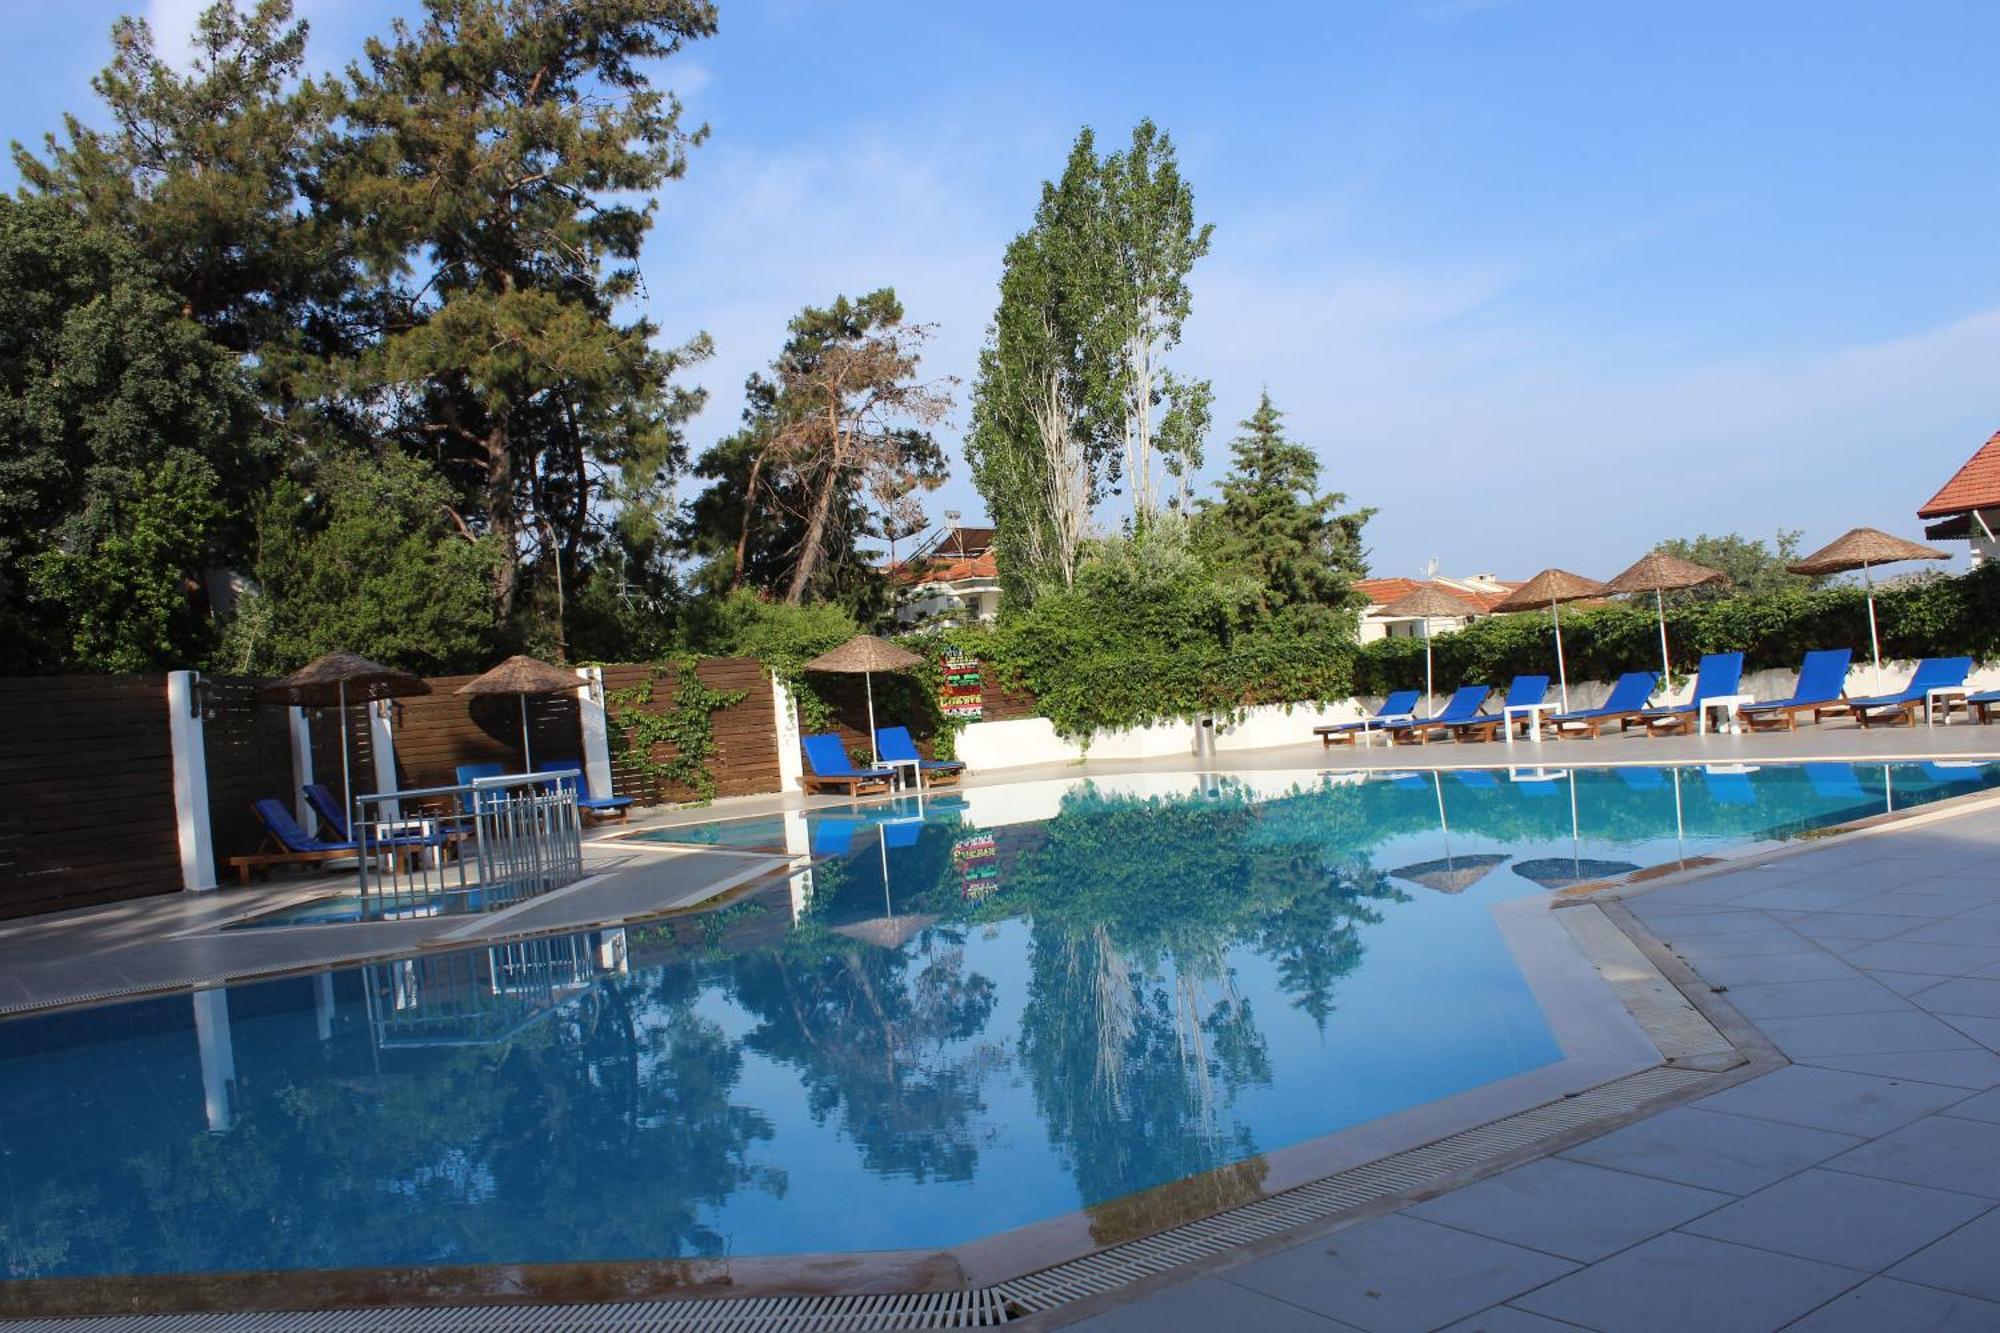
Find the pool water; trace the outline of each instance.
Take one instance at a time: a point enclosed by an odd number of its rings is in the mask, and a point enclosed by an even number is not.
[[[1562,1053],[1488,910],[1501,900],[1993,785],[1990,766],[1811,767],[1333,776],[1287,792],[1182,778],[1180,794],[1120,795],[1083,783],[854,809],[698,836],[808,842],[812,870],[708,914],[0,1023],[0,1277],[650,1258],[943,1246],[1070,1212],[1235,1163],[1256,1180],[1258,1155],[1550,1063]]]

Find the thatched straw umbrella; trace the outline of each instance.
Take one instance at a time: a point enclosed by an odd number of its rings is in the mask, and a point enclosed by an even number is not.
[[[1574,857],[1570,858],[1551,857],[1518,862],[1513,866],[1515,873],[1546,888],[1563,888],[1631,873],[1641,868],[1635,863]]]
[[[1510,858],[1505,854],[1476,854],[1438,859],[1388,871],[1391,876],[1403,879],[1440,893],[1455,895],[1463,892]]]
[[[920,664],[923,658],[876,636],[860,635],[806,663],[804,670],[863,674],[867,700],[871,757],[879,765],[879,756],[875,736],[876,727],[872,696],[872,674],[876,671],[900,671]]]
[[[351,652],[327,653],[292,674],[263,687],[258,693],[264,699],[297,707],[339,707],[343,792],[351,827],[353,811],[347,706],[350,699],[362,701],[429,694],[430,686],[416,676],[381,665]]]
[[[1543,570],[1493,607],[1496,612],[1512,612],[1538,609],[1546,605],[1551,612],[1559,674],[1561,708],[1565,713],[1569,710],[1566,673],[1559,610],[1560,603],[1602,596],[1607,592],[1606,586],[1593,579],[1556,568]]]
[[[518,696],[524,772],[534,772],[530,746],[526,700],[529,695],[563,695],[573,693],[580,685],[580,679],[574,673],[525,655],[515,655],[460,687],[455,693],[463,695],[513,695]]]
[[[1727,575],[1721,571],[1702,566],[1659,551],[1648,554],[1606,584],[1607,591],[1624,594],[1654,592],[1658,614],[1663,665],[1663,686],[1673,688],[1662,592],[1727,581]]]
[[[1468,602],[1444,592],[1431,583],[1425,583],[1383,608],[1377,616],[1399,618],[1421,618],[1426,656],[1426,713],[1430,710],[1435,691],[1433,687],[1433,668],[1430,623],[1431,617],[1463,618],[1471,614],[1473,609]]]
[[[1870,528],[1855,528],[1817,551],[1787,566],[1792,573],[1817,576],[1860,570],[1863,574],[1868,609],[1875,691],[1881,692],[1881,664],[1871,568],[1876,565],[1914,560],[1950,559],[1947,552]]]

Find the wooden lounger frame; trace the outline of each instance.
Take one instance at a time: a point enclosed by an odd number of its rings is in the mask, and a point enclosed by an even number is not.
[[[1836,717],[1849,713],[1850,707],[1844,695],[1837,699],[1797,704],[1781,703],[1746,705],[1738,710],[1738,720],[1748,731],[1775,730],[1781,725],[1787,730],[1796,730],[1799,714],[1810,713],[1814,724],[1819,724],[1825,717]]]
[[[881,777],[838,775],[824,776],[808,772],[801,777],[801,784],[808,793],[817,794],[826,789],[832,789],[837,792],[843,790],[850,796],[888,792],[892,789],[893,777]]]
[[[269,831],[255,853],[228,857],[227,864],[238,872],[240,885],[250,885],[253,873],[267,880],[272,867],[321,865],[333,861],[357,859],[361,854],[357,849],[319,849],[300,851],[287,848]],[[376,855],[397,857],[405,861],[405,871],[427,847],[421,845],[382,847]],[[456,837],[440,845],[440,849],[456,852]]]

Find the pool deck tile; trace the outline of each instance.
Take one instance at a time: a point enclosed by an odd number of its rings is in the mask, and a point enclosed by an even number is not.
[[[1568,1159],[1737,1195],[1747,1194],[1853,1148],[1863,1141],[1853,1136],[1685,1106],[1674,1108],[1575,1147],[1561,1155]]]
[[[1789,1017],[1911,1011],[1912,1007],[1894,991],[1872,978],[1846,978],[1830,980],[1778,983],[1732,987],[1728,993],[1729,1000],[1739,1012],[1755,1021]]]
[[[1306,1245],[1245,1264],[1224,1275],[1230,1282],[1374,1333],[1415,1333],[1432,1330],[1537,1287],[1577,1269],[1574,1262],[1398,1214],[1362,1224]]]
[[[1354,1325],[1344,1324],[1291,1304],[1216,1278],[1204,1278],[1175,1286],[1171,1302],[1122,1306],[1068,1326],[1091,1333],[1214,1333],[1217,1329],[1254,1330],[1267,1330],[1271,1333],[1357,1333]]]
[[[1670,1232],[1512,1301],[1518,1307],[1591,1328],[1626,1333],[1765,1333],[1803,1315],[1867,1279],[1865,1272],[1679,1233]]]
[[[1922,1330],[1926,1333],[1989,1333],[2000,1326],[2000,1305],[1886,1277],[1877,1277],[1839,1296],[1787,1328],[1789,1333],[1889,1333],[1906,1330]]]
[[[1994,1209],[1922,1250],[1891,1269],[1891,1276],[1988,1301],[2000,1302],[2000,1209]]]
[[[1953,1109],[1971,1099],[1965,1089],[1792,1064],[1702,1099],[1701,1107],[1741,1116],[1866,1137],[1880,1136],[1938,1110]]]
[[[1960,1117],[1928,1116],[1885,1134],[1827,1162],[1832,1169],[1955,1191],[2000,1203],[2000,1125]]]
[[[1989,1210],[1984,1200],[1903,1183],[1815,1168],[1684,1224],[1682,1229],[1693,1234],[1846,1267],[1880,1272]]]
[[[1558,1158],[1548,1158],[1519,1167],[1404,1210],[1412,1216],[1585,1263],[1602,1258],[1735,1201],[1734,1196]]]
[[[1915,1007],[1899,1012],[1844,1013],[1760,1019],[1759,1027],[1786,1055],[1794,1059],[1808,1059],[1817,1056],[1865,1055],[1963,1049],[1976,1044],[1949,1024]]]

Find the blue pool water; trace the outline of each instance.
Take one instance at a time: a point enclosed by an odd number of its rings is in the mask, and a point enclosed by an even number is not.
[[[1557,1060],[1559,1050],[1488,909],[1503,899],[1947,796],[1996,781],[1993,767],[1813,765],[1795,768],[1382,775],[1261,797],[1228,782],[1184,796],[1114,796],[1084,785],[1015,799],[1009,789],[783,821],[717,822],[695,836],[746,847],[804,837],[817,857],[808,880],[773,886],[707,915],[0,1023],[0,1277],[640,1258],[944,1246],[1119,1198],[1262,1154]]]

